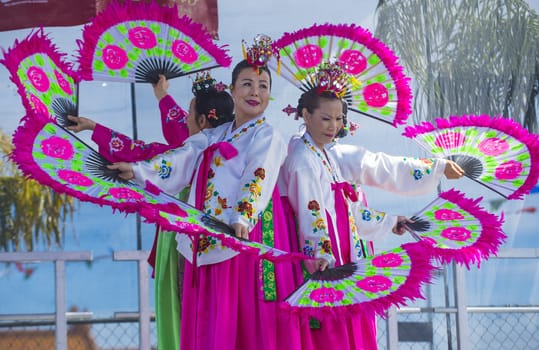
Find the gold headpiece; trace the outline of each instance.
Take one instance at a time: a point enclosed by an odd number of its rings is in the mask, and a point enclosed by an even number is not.
[[[242,39],[242,49],[244,57],[250,65],[257,67],[265,66],[271,57],[272,56],[276,56],[278,60],[278,53],[273,46],[273,42],[269,36],[262,34],[258,34],[254,39],[253,46],[245,48],[247,43]]]
[[[345,95],[347,90],[348,76],[343,70],[341,66],[337,63],[326,62],[321,64],[318,69],[314,80],[316,84],[318,93],[329,92],[333,94],[338,98],[343,98]]]

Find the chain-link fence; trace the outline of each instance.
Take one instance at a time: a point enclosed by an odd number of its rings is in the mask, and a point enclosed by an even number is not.
[[[72,350],[132,350],[139,349],[139,324],[137,319],[129,318],[111,318],[107,319],[95,319],[87,321],[68,321],[67,349]],[[5,350],[11,349],[15,350],[30,349],[55,350],[55,327],[53,321],[45,322],[19,322],[14,320],[0,324],[0,349]],[[154,319],[152,319],[150,330],[151,348],[152,350],[157,348],[156,332]]]
[[[466,307],[467,303],[456,296],[466,294],[463,269],[459,267],[443,275],[443,288],[428,289],[426,300],[417,307],[403,308],[395,312],[392,308],[388,319],[378,319],[378,344],[380,350],[407,349],[505,349],[516,350],[539,349],[539,306],[499,307]],[[59,253],[8,253],[0,255],[0,261],[52,261],[55,267],[55,314],[13,315],[0,314],[0,350],[39,349],[100,350],[139,349],[148,350],[156,348],[156,333],[154,317],[150,304],[149,281],[146,259],[148,253],[140,251],[114,252],[115,259],[132,261],[138,264],[138,312],[119,312],[108,318],[96,318],[92,312],[67,312],[65,305],[65,260],[91,260],[91,255],[83,252]],[[532,259],[536,263],[539,256],[539,251],[518,249],[498,253],[506,258]]]
[[[467,348],[477,350],[505,349],[510,350],[534,350],[539,349],[539,308],[506,308],[494,307],[492,308],[468,309],[469,341]],[[410,313],[403,309],[398,314],[398,328],[399,350],[418,350],[459,349],[456,325],[456,314],[452,312],[428,312]],[[378,344],[380,350],[388,349],[388,328],[385,320],[378,320]]]
[[[470,348],[475,350],[490,349],[532,350],[539,349],[539,312],[520,312],[513,308],[482,308],[480,312],[471,308],[468,313]],[[455,313],[449,312],[408,312],[404,309],[398,312],[398,348],[407,350],[458,349]],[[68,349],[101,350],[130,350],[139,349],[139,326],[137,318],[114,318],[106,319],[94,319],[87,321],[68,321]],[[0,323],[0,349],[36,349],[51,350],[55,349],[54,322],[22,322],[14,320]],[[388,330],[386,320],[378,319],[378,342],[380,350],[388,349]],[[151,327],[151,349],[157,349],[155,322],[152,318]]]

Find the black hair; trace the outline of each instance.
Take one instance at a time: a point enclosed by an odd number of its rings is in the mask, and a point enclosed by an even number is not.
[[[320,101],[322,98],[330,100],[341,100],[343,107],[343,127],[335,136],[335,138],[341,138],[349,134],[346,128],[347,124],[347,113],[348,107],[346,101],[338,98],[330,91],[323,91],[319,93],[317,87],[313,87],[301,95],[298,101],[297,109],[296,110],[299,116],[302,116],[302,110],[305,108],[311,114],[320,107]]]
[[[335,135],[335,138],[339,138],[337,139],[343,138],[348,135],[347,120],[348,103],[344,100],[342,100],[343,110],[343,126],[341,130]]]
[[[249,63],[248,62],[248,61],[244,59],[244,60],[240,61],[234,68],[232,72],[232,76],[231,85],[233,86],[237,80],[238,76],[239,76],[240,72],[246,68],[254,69],[258,69],[261,71],[267,72],[269,76],[270,89],[272,82],[271,73],[269,69],[266,65],[262,66],[255,66]]]
[[[195,97],[195,109],[197,116],[204,114],[212,127],[218,126],[224,123],[233,121],[234,117],[233,113],[234,109],[234,103],[230,94],[225,91],[220,91],[212,87],[210,87],[197,93]],[[215,114],[217,118],[213,118],[209,117],[210,111],[215,108]]]

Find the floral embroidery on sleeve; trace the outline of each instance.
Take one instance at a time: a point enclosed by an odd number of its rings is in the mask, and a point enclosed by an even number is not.
[[[318,244],[319,248],[320,246],[320,251],[325,255],[330,255],[333,253],[331,252],[332,248],[331,243],[329,239],[325,239],[327,240],[320,241]]]
[[[111,152],[118,152],[124,149],[124,143],[123,141],[117,134],[113,132],[112,135],[109,145]]]
[[[311,257],[314,257],[314,246],[313,242],[309,240],[305,240],[305,244],[303,247],[303,251],[304,255]]]
[[[243,216],[252,221],[252,217],[254,213],[254,210],[251,203],[250,203],[245,199],[244,199],[237,204],[236,210]]]
[[[180,121],[181,123],[185,123],[185,118],[183,118],[187,115],[185,111],[179,107],[180,106],[175,105],[168,110],[167,115],[167,121],[181,119]]]
[[[143,141],[139,140],[134,140],[131,145],[130,148],[132,150],[134,150],[136,148],[140,149],[144,149],[148,147],[147,146]]]
[[[154,169],[158,174],[158,176],[162,179],[166,179],[170,177],[172,170],[171,164],[170,162],[165,160],[166,159],[162,159],[161,164],[154,164]]]
[[[261,183],[265,178],[265,169],[261,168],[257,168],[253,173],[255,177],[251,182],[244,185],[242,190],[248,192],[248,198],[243,198],[237,203],[236,210],[238,212],[244,217],[248,219],[251,223],[255,223],[254,217],[255,211],[253,204],[261,195],[262,188]]]
[[[201,235],[199,240],[198,243],[197,252],[197,256],[200,257],[204,254],[207,254],[217,249],[218,250],[224,250],[227,248],[222,245],[219,240],[213,237],[209,236],[205,236]],[[193,243],[190,244],[191,250],[193,247]]]
[[[419,158],[419,161],[420,161],[422,166],[412,170],[410,173],[415,180],[419,180],[423,178],[425,176],[431,174],[433,165],[434,163],[432,159],[428,158]],[[404,158],[405,162],[408,159]],[[418,159],[418,158],[412,158],[414,159]]]
[[[385,216],[385,213],[376,211],[376,210],[363,209],[359,212],[361,213],[361,217],[363,221],[370,221],[374,220],[378,222],[382,220]]]
[[[205,236],[201,236],[198,242],[198,247],[197,252],[206,253],[210,250],[213,250],[214,247],[216,242],[216,239],[212,237]]]
[[[352,214],[349,209],[348,213],[349,221],[349,225],[351,233],[353,236],[357,234],[357,228],[354,216]]]

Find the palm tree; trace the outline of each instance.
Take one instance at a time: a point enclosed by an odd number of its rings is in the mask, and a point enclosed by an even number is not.
[[[395,51],[414,80],[414,122],[453,115],[482,114],[512,118],[534,133],[538,131],[537,110],[539,83],[539,17],[523,0],[380,0],[378,6],[378,20],[375,32],[377,36]]]
[[[0,130],[0,150],[1,154],[0,161],[0,251],[18,251],[23,250],[32,251],[40,240],[49,249],[53,243],[60,247],[62,237],[65,232],[66,221],[69,216],[72,220],[72,215],[75,209],[75,202],[72,197],[57,194],[50,188],[42,186],[34,180],[25,178],[15,165],[7,158],[13,148],[10,138]]]

